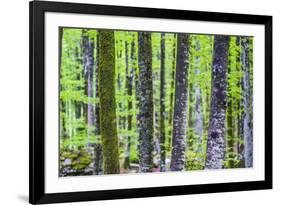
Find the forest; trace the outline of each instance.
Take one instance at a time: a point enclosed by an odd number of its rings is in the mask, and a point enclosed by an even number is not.
[[[59,177],[90,175],[117,174],[200,170],[240,168],[253,168],[253,37],[245,36],[153,32],[149,31],[134,31],[99,29],[73,28],[59,27],[59,137],[60,141],[59,172]]]

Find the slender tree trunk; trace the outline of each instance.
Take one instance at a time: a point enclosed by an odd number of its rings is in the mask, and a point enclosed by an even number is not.
[[[243,127],[243,114],[244,116],[243,105],[243,100],[245,99],[241,98],[238,101],[237,123],[237,129],[239,140],[240,138],[243,142],[244,140],[244,139],[243,132],[244,134]],[[236,61],[240,63],[237,63],[236,66],[237,71],[243,71],[243,67],[241,64],[242,61],[240,60],[242,59],[241,54],[242,54],[241,49],[241,37],[237,37],[236,41],[236,45],[239,49],[236,60]],[[238,150],[240,162],[239,161],[238,167],[243,168],[245,163],[244,160],[244,143],[240,143],[239,141],[237,150]],[[243,77],[242,77],[239,79],[238,86],[242,94],[242,96],[244,91],[243,84]]]
[[[98,32],[96,37],[97,41],[96,52],[96,56],[95,73],[95,98],[98,99],[99,99],[99,75],[98,69],[99,65],[98,61],[99,57],[99,41]],[[95,106],[95,135],[100,135],[100,100],[98,100],[98,101]]]
[[[233,136],[234,138],[233,120],[233,109],[232,104],[233,98],[231,92],[231,85],[229,85],[228,88],[228,93],[229,99],[227,103],[227,148],[228,158],[230,158],[230,160],[228,160],[228,165],[230,168],[234,167],[234,154],[233,156],[234,151],[233,147],[234,145]],[[231,69],[229,66],[228,72],[231,73]]]
[[[159,167],[161,163],[160,160],[161,155],[160,152],[161,154],[160,141],[160,126],[159,115],[157,111],[154,111],[154,156],[153,154],[154,158],[154,162],[153,160],[154,163],[158,161],[159,161]],[[156,105],[154,105],[154,110],[156,110]],[[158,156],[159,158],[159,159],[157,158]]]
[[[202,94],[201,90],[199,77],[200,73],[200,60],[201,60],[199,56],[197,56],[195,60],[195,79],[197,79],[195,85],[195,111],[194,130],[194,134],[196,137],[196,143],[198,144],[195,151],[196,151],[196,153],[200,155],[197,159],[197,160],[201,166],[201,163],[203,166],[203,128],[202,103],[202,99],[201,94]],[[200,52],[201,46],[200,48],[200,43],[199,39],[196,39],[196,52]]]
[[[177,34],[174,34],[173,52],[172,64],[171,79],[172,79],[171,82],[170,102],[169,109],[169,125],[170,127],[168,137],[168,143],[167,147],[170,148],[171,146],[172,134],[172,130],[173,114],[174,96],[174,86],[175,76],[176,58],[176,46]]]
[[[236,45],[237,43],[236,37],[231,37],[230,40],[229,50],[232,50],[232,52],[229,52],[228,61],[228,72],[227,83],[228,81],[227,94],[228,98],[227,99],[227,104],[226,125],[227,130],[226,141],[226,159],[227,167],[229,168],[233,168],[235,164],[234,165],[235,151],[235,143],[234,139],[235,133],[235,120],[234,115],[236,107],[236,103],[237,101],[235,97],[231,94],[235,91],[234,89],[236,88],[236,84],[232,82],[232,79],[236,77],[232,76],[235,71],[237,63],[237,55],[235,51],[236,50],[237,50]]]
[[[122,67],[118,64],[120,64],[120,60],[122,59],[122,50],[120,49],[118,54],[118,49],[117,52],[117,60],[116,58],[117,64],[117,79],[118,93],[121,92],[122,92],[122,69],[120,72],[120,67]],[[123,128],[123,124],[122,122],[124,117],[122,116],[118,116],[118,127],[121,131]],[[118,103],[118,109],[122,112],[123,110],[122,101],[119,100]],[[118,48],[120,43],[122,46],[122,40],[118,41],[117,40],[116,48]]]
[[[162,33],[161,36],[161,58],[160,85],[160,171],[163,172],[166,170],[165,165],[166,156],[165,141],[166,140],[165,133],[165,33]]]
[[[185,163],[186,157],[185,155],[186,151],[186,135],[187,113],[187,84],[188,84],[187,80],[188,68],[189,64],[188,45],[189,38],[188,34],[178,34],[177,53],[178,51],[177,59],[176,72],[175,95],[174,115],[173,124],[173,138],[172,147],[171,170],[174,171],[179,171],[184,170]]]
[[[244,73],[243,85],[244,89],[243,98],[244,96],[244,118],[243,122],[244,134],[244,145],[245,167],[252,167],[253,165],[253,145],[252,126],[251,114],[252,112],[251,99],[251,95],[250,74],[249,53],[249,38],[245,37],[241,39],[242,51],[242,62]]]
[[[73,107],[74,109],[73,102],[72,100],[68,100],[67,108],[68,112],[68,130],[70,142],[69,148],[71,149],[73,148],[73,144],[74,130],[74,114]]]
[[[102,147],[101,143],[95,143],[94,146],[94,151],[93,168],[93,174],[98,175],[102,173],[102,165],[103,161],[102,152]]]
[[[103,170],[104,174],[114,174],[120,172],[119,163],[118,138],[117,134],[116,113],[115,87],[115,54],[114,35],[114,31],[103,30],[99,30],[99,64],[98,68],[99,72],[99,85],[100,107],[101,133],[102,141],[103,163]]]
[[[65,112],[66,114],[65,101],[61,99],[59,100],[60,108],[60,113],[63,113],[65,114],[63,115],[60,114],[60,125],[59,123],[60,131],[60,140],[62,140],[67,136],[65,120],[66,117]],[[60,77],[61,80],[62,76],[62,65],[61,61],[62,57],[62,47],[63,33],[63,29],[61,26],[59,29],[59,61]],[[60,85],[60,91],[64,90],[63,89],[61,82]]]
[[[139,98],[140,96],[139,103],[139,136],[140,168],[140,172],[151,172],[153,164],[153,154],[152,156],[153,148],[153,112],[153,95],[152,72],[152,59],[151,38],[151,34],[148,32],[139,32],[138,36],[139,52]]]
[[[243,132],[244,134],[243,127],[243,110],[242,112],[243,106],[243,102],[240,102],[244,100],[242,98],[238,103],[239,103],[238,108],[239,112],[237,116],[238,126],[238,132],[239,140],[240,138],[243,142],[244,141]],[[244,143],[239,142],[238,149],[239,157],[240,161],[238,167],[242,168],[242,166],[243,168],[245,163],[244,156]],[[240,86],[242,85],[239,82]]]
[[[127,102],[128,104],[128,111],[129,113],[127,119],[127,123],[128,129],[127,129],[130,133],[132,130],[132,116],[133,118],[131,111],[133,106],[132,99],[133,80],[133,76],[134,72],[133,73],[133,68],[132,66],[129,70],[129,62],[128,43],[127,40],[125,45],[126,59],[126,85],[127,93],[128,97],[129,97]],[[131,132],[127,137],[127,142],[125,152],[125,158],[124,167],[125,169],[129,169],[130,167],[130,163],[131,137]],[[130,59],[134,59],[134,48],[132,48],[131,51],[131,55]],[[133,42],[131,46],[134,46]]]
[[[207,132],[209,126],[210,108],[210,100],[211,90],[209,84],[210,83],[206,83],[204,87],[204,91],[205,97],[203,101],[204,107],[204,130],[207,134]],[[212,58],[213,54],[213,37],[211,36],[209,36],[209,45],[208,45],[210,49],[209,48],[209,52],[206,52],[206,55],[211,56]],[[206,66],[205,70],[206,74],[207,74],[211,73],[212,67],[212,59],[208,59],[208,63],[210,63],[210,64]]]
[[[93,54],[93,43],[90,38],[86,32],[83,32],[82,41],[83,62],[83,67],[86,85],[86,96],[89,98],[93,98],[93,67],[94,63]],[[93,109],[93,103],[88,98],[87,109],[87,129],[88,145],[89,145],[93,127],[94,122]]]
[[[136,49],[136,53],[138,51],[138,52],[135,57],[134,61],[136,65],[135,71],[134,74],[134,78],[135,94],[135,108],[139,110],[140,95],[139,82],[139,70],[138,65],[137,67],[138,61],[137,56],[139,56],[139,52],[137,49],[138,45],[138,33],[136,33],[133,38],[137,45],[135,49]],[[138,112],[136,115],[136,129],[139,135],[140,127],[140,117]]]
[[[187,131],[188,146],[189,150],[192,150],[192,146],[194,142],[193,139],[194,141],[194,96],[193,98],[194,92],[194,83],[189,82],[188,87],[188,103],[189,101],[188,108],[188,133]],[[191,74],[190,70],[194,71],[192,67],[193,67],[193,64],[191,68],[191,65],[190,67],[189,74]],[[192,76],[194,76],[193,73]]]
[[[77,46],[75,49],[75,61],[77,62],[76,67],[75,69],[77,70],[81,69],[80,68],[81,63],[83,66],[83,53],[85,44],[84,46],[83,41],[83,35],[82,38],[82,49],[81,47],[82,53],[82,57],[79,50]],[[80,101],[75,101],[75,117],[76,119],[80,119],[80,118],[84,117],[83,112],[82,114],[83,109],[82,109],[86,104],[84,106],[84,103]],[[80,86],[79,85],[76,89],[77,91],[82,90],[85,88],[85,92],[86,91],[85,95],[87,95],[87,88],[86,90],[87,84],[84,85]],[[80,72],[76,74],[76,80],[79,81],[84,77],[86,77],[82,75],[84,74]],[[77,131],[81,131],[84,129],[82,128],[78,128]],[[83,72],[84,70],[84,65],[83,67]],[[86,118],[85,120],[87,121]]]
[[[102,173],[102,167],[103,163],[102,156],[102,146],[99,137],[101,133],[100,132],[100,102],[98,101],[95,105],[95,128],[94,132],[96,137],[97,137],[96,143],[94,145],[94,159],[93,166],[94,174],[97,175]],[[99,74],[98,70],[99,48],[98,34],[97,32],[96,41],[96,52],[95,71],[95,98],[98,99],[99,99]]]
[[[214,41],[213,65],[212,68],[212,92],[211,105],[210,122],[209,126],[207,143],[206,164],[205,168],[210,169],[221,169],[223,166],[223,162],[225,155],[225,129],[226,107],[226,100],[227,78],[228,55],[229,43],[229,36],[224,36],[216,35]]]
[[[195,88],[195,122],[194,133],[196,137],[198,145],[196,151],[196,153],[201,154],[202,156],[201,156],[197,159],[200,164],[203,164],[203,119],[202,112],[202,108],[201,90],[199,86],[198,84]],[[196,74],[198,75],[200,74],[200,70],[198,69],[196,69]]]

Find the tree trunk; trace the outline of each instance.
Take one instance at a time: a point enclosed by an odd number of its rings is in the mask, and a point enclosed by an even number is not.
[[[153,126],[153,95],[152,72],[152,61],[151,38],[151,34],[148,32],[139,32],[138,39],[139,48],[138,46],[139,71],[139,102],[139,136],[140,168],[140,172],[152,172],[153,156],[152,154],[153,150],[153,131],[154,133]]]
[[[187,78],[189,62],[188,49],[188,41],[189,37],[188,34],[178,34],[177,53],[178,51],[177,60],[176,70],[175,93],[174,118],[173,121],[173,137],[172,146],[171,169],[173,171],[180,171],[184,169],[186,157],[185,155],[186,151],[186,135],[187,113]]]
[[[132,130],[132,117],[131,111],[133,106],[132,101],[133,77],[134,71],[133,73],[133,68],[132,66],[129,71],[129,61],[128,43],[126,40],[125,44],[126,66],[126,85],[127,93],[128,97],[129,97],[127,101],[128,105],[128,111],[129,113],[127,119],[127,123],[128,129],[127,129],[130,133]],[[125,152],[125,156],[124,167],[125,169],[129,169],[130,167],[130,159],[131,141],[131,132],[127,137],[127,142]],[[134,48],[132,48],[131,53],[131,59],[134,59]],[[134,46],[133,42],[132,45],[133,46]]]
[[[83,37],[83,32],[82,34],[82,45],[81,49],[82,51],[82,55],[81,55],[79,50],[78,47],[76,47],[74,52],[75,60],[77,63],[75,69],[77,70],[81,69],[80,68],[81,63],[83,65],[84,53],[83,53],[85,45],[84,46]],[[83,107],[86,107],[87,104],[82,103],[84,102],[79,101],[75,101],[75,115],[76,119],[79,119],[84,117],[85,116],[83,112]],[[86,93],[85,94],[87,97],[87,84],[81,86],[77,86],[76,90],[78,91],[81,90],[85,89]],[[85,78],[84,74],[83,76],[83,72],[82,73],[80,72],[78,72],[76,75],[76,79],[74,80],[80,81],[83,77]],[[79,131],[81,131],[85,128],[80,127],[76,130]],[[87,121],[86,117],[84,120],[87,122]],[[83,66],[83,70],[84,72],[84,66]],[[86,81],[87,83],[87,78]]]
[[[115,54],[114,35],[114,31],[103,30],[99,30],[99,64],[98,68],[99,74],[99,85],[100,107],[100,111],[101,133],[102,141],[103,163],[103,170],[104,174],[115,174],[120,172],[119,163],[118,138],[117,134],[116,113],[115,87]]]
[[[233,100],[231,92],[231,85],[228,85],[228,93],[229,99],[227,103],[227,148],[228,158],[230,158],[230,160],[228,160],[228,167],[233,168],[234,166],[234,154],[233,156],[234,150],[234,144],[233,139],[234,135],[233,122],[233,113],[232,102]],[[231,68],[229,67],[228,71],[230,76],[231,70]]]
[[[238,105],[237,120],[237,130],[239,139],[243,140],[244,139],[243,132],[244,134],[243,127],[244,106],[243,104],[244,100],[242,96],[238,101]],[[236,40],[236,45],[239,49],[236,60],[236,61],[240,63],[237,63],[236,66],[237,71],[243,71],[243,68],[241,64],[242,60],[241,53],[242,55],[241,48],[241,37],[237,37]],[[244,143],[239,142],[238,144],[238,148],[237,148],[239,156],[240,161],[239,162],[238,167],[243,168],[245,163],[244,160]],[[240,77],[239,81],[238,82],[238,86],[242,95],[243,95],[244,90],[243,85],[243,77]]]
[[[64,100],[60,99],[59,101],[60,115],[60,125],[59,123],[60,131],[60,139],[61,141],[67,137],[66,124],[66,111],[65,104],[66,104]],[[62,63],[61,61],[62,57],[63,33],[63,29],[61,26],[59,29],[59,65],[60,73],[59,71],[60,76],[60,80],[62,77]],[[60,93],[63,89],[62,85],[60,82]],[[61,113],[64,113],[64,115],[61,115]]]
[[[188,103],[189,101],[188,108],[188,125],[187,138],[188,140],[187,145],[190,151],[191,149],[192,151],[192,146],[194,142],[193,139],[194,141],[194,96],[193,98],[194,91],[194,87],[193,82],[189,82],[188,87]],[[194,71],[192,67],[193,67],[193,64],[191,68],[191,65],[190,67],[189,74],[191,74],[191,70],[193,70]],[[192,75],[194,78],[193,72]]]
[[[195,152],[200,155],[196,159],[200,165],[203,164],[203,128],[202,103],[200,81],[198,76],[200,75],[200,58],[198,55],[195,59],[195,76],[196,81],[194,91],[195,89],[195,109],[194,130],[194,134],[196,137],[196,143],[198,144],[195,151],[197,151]],[[196,39],[196,52],[200,52],[201,46],[200,48],[200,43],[199,39]]]
[[[209,122],[210,112],[210,101],[211,91],[210,86],[211,88],[209,81],[209,77],[203,79],[206,81],[208,81],[207,82],[203,88],[205,88],[201,91],[204,91],[204,95],[205,95],[202,105],[204,105],[204,135],[208,133]],[[207,75],[211,74],[212,68],[212,64],[213,48],[213,44],[214,40],[212,35],[208,36],[208,44],[210,45],[207,45],[208,49],[205,54],[206,55],[210,57],[207,62],[208,62],[204,70],[204,73],[205,71]]]
[[[100,140],[100,102],[98,101],[95,105],[95,128],[94,132],[97,139],[94,145],[94,163],[93,161],[94,167],[94,174],[97,175],[101,174],[102,172],[102,167],[103,163],[102,156],[102,146]],[[98,34],[97,32],[96,40],[97,38],[96,48],[96,52],[95,71],[95,98],[98,99],[99,97],[99,76],[98,67],[99,51],[98,53],[99,47]]]
[[[102,173],[102,165],[103,161],[102,152],[102,145],[99,143],[95,143],[94,146],[94,151],[93,168],[93,174],[98,175]]]
[[[211,105],[210,122],[209,126],[207,143],[206,164],[205,169],[221,169],[223,166],[223,162],[225,155],[225,129],[226,107],[226,100],[227,78],[228,55],[229,43],[229,36],[216,35],[214,41],[213,65],[212,68],[212,92]]]
[[[253,165],[253,142],[252,127],[251,112],[252,114],[251,95],[250,74],[249,53],[249,38],[245,37],[241,39],[242,51],[242,62],[244,73],[243,85],[244,89],[243,98],[244,96],[244,117],[243,121],[244,141],[244,149],[245,167],[252,167]]]
[[[98,68],[99,62],[98,64],[99,54],[99,38],[97,33],[97,39],[96,54],[96,58],[95,73],[95,98],[98,99],[99,97],[99,75]],[[95,135],[100,135],[100,100],[96,103],[95,108]]]
[[[234,160],[236,156],[237,150],[237,146],[235,146],[237,141],[238,140],[234,140],[235,136],[237,136],[235,128],[236,123],[235,122],[235,112],[237,112],[237,98],[231,93],[234,93],[236,88],[237,84],[233,82],[233,79],[236,79],[234,75],[236,71],[237,61],[237,49],[237,37],[231,37],[230,40],[229,50],[233,52],[229,52],[228,63],[228,75],[227,79],[228,81],[227,94],[228,98],[227,99],[227,104],[226,125],[227,129],[226,144],[226,162],[227,168],[234,168],[235,165]]]
[[[169,90],[173,90],[170,93],[170,97],[169,114],[169,125],[170,127],[168,137],[168,143],[167,147],[169,148],[171,147],[172,131],[173,114],[174,96],[174,86],[175,76],[176,58],[176,46],[177,34],[174,34],[173,53],[172,64],[171,79],[172,77],[171,84],[171,89]]]
[[[86,32],[84,31],[83,30],[82,42],[83,62],[83,66],[84,74],[86,85],[86,90],[85,88],[86,96],[89,98],[93,98],[93,67],[94,63],[93,56],[93,43]],[[87,132],[88,144],[89,146],[91,136],[93,132],[92,132],[94,121],[93,110],[93,106],[92,102],[88,98],[87,109]]]
[[[160,75],[160,171],[163,172],[166,170],[165,165],[166,154],[165,145],[165,33],[162,33],[161,36],[161,68]]]

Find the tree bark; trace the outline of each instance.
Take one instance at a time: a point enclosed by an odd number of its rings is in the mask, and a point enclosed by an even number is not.
[[[97,175],[101,174],[102,172],[103,161],[102,156],[102,146],[100,140],[100,101],[98,100],[98,102],[96,102],[94,111],[95,115],[95,128],[94,132],[95,136],[97,139],[94,145],[94,160],[93,165],[94,169],[94,174]],[[99,74],[98,70],[99,48],[99,41],[98,34],[97,32],[96,41],[96,52],[95,71],[95,98],[97,99],[99,99]]]
[[[102,173],[102,165],[103,161],[102,152],[102,147],[101,143],[95,143],[94,146],[94,151],[93,168],[93,173],[94,175],[98,175]]]
[[[115,88],[115,54],[114,33],[113,31],[103,30],[99,30],[99,64],[98,68],[99,74],[99,84],[100,106],[100,111],[101,133],[102,140],[103,162],[103,170],[104,174],[115,174],[120,172],[119,163],[118,137],[117,134],[116,111]]]
[[[188,103],[189,101],[188,110],[188,125],[187,138],[188,140],[187,145],[190,151],[192,148],[192,146],[194,142],[194,109],[195,109],[194,104],[194,87],[193,82],[189,82],[188,87]],[[192,67],[190,66],[189,74],[191,74],[191,70],[193,70],[194,71]],[[194,77],[193,73],[192,76]]]
[[[238,137],[243,141],[244,141],[244,137],[243,135],[244,131],[243,130],[243,122],[244,110],[244,106],[243,104],[244,100],[242,96],[238,101],[238,106],[237,121]],[[239,49],[236,60],[238,62],[236,65],[236,69],[239,71],[243,71],[243,67],[241,63],[242,58],[241,53],[242,55],[241,48],[241,37],[237,37],[236,41],[236,45]],[[240,143],[239,141],[237,151],[238,149],[239,157],[240,161],[239,162],[238,167],[243,168],[245,163],[244,158],[244,143]],[[243,97],[244,88],[243,85],[243,77],[240,77],[238,84],[238,86]]]
[[[228,94],[229,98],[227,102],[227,117],[227,148],[228,158],[230,158],[230,160],[228,160],[228,167],[232,168],[233,166],[234,168],[234,154],[233,156],[234,150],[234,143],[233,139],[234,135],[233,122],[233,106],[232,108],[233,98],[231,93],[231,89],[232,85],[228,85]],[[231,66],[229,66],[228,71],[228,75],[230,75],[231,71]],[[233,62],[229,62],[230,64]]]
[[[165,140],[165,33],[162,33],[161,36],[161,59],[160,78],[160,171],[162,172],[166,171],[165,164],[166,157],[165,142],[166,138]]]
[[[99,99],[99,75],[98,68],[99,62],[98,64],[99,54],[99,41],[98,32],[97,34],[97,38],[96,55],[95,73],[95,98],[98,99]],[[96,103],[95,108],[95,135],[100,135],[100,100]]]
[[[229,43],[229,36],[216,35],[214,41],[213,65],[212,66],[212,90],[211,105],[210,122],[209,126],[207,143],[206,164],[205,169],[221,169],[223,166],[223,162],[225,155],[225,129],[226,107],[226,100],[227,78],[228,55]]]
[[[127,119],[127,129],[130,133],[132,131],[132,117],[131,111],[133,106],[132,101],[133,77],[133,68],[132,66],[129,70],[129,60],[128,43],[126,40],[125,45],[125,52],[126,57],[125,61],[126,65],[126,85],[127,93],[128,97],[129,97],[127,101],[128,105],[128,111],[129,113]],[[131,134],[129,134],[127,137],[127,142],[125,152],[125,156],[124,167],[125,169],[129,169],[130,167],[130,159],[131,141]],[[131,49],[131,54],[130,59],[134,59],[134,48]],[[133,42],[131,46],[134,47],[134,46]]]
[[[66,124],[66,111],[65,104],[66,104],[64,100],[60,99],[59,102],[60,113],[63,113],[65,114],[63,115],[60,114],[60,125],[59,123],[60,131],[60,140],[62,140],[67,137]],[[63,29],[61,26],[59,29],[59,58],[60,80],[62,77],[62,64],[61,60],[62,58],[62,54],[63,36]],[[61,82],[60,85],[60,91],[64,90],[63,89]]]
[[[148,32],[139,32],[138,37],[138,41],[139,47],[138,51],[139,67],[139,124],[139,137],[140,169],[141,172],[152,172],[153,158],[152,151],[153,153],[153,131],[154,133],[153,126],[153,95],[152,72],[152,59],[151,38],[151,34]]]
[[[169,114],[169,120],[168,122],[170,127],[168,137],[168,146],[166,147],[171,147],[172,131],[173,114],[174,96],[174,90],[175,76],[176,58],[176,46],[177,34],[174,34],[173,52],[172,64],[171,79],[172,77],[171,84],[171,89],[169,90],[173,90],[170,93],[170,97]]]
[[[82,46],[81,48],[82,52],[82,56],[81,54],[78,48],[79,47],[75,47],[75,49],[74,53],[76,64],[77,62],[75,69],[77,70],[81,69],[80,68],[81,63],[83,65],[83,57],[84,46],[85,46],[83,42],[83,32],[82,34]],[[83,112],[83,108],[87,106],[87,103],[84,103],[80,101],[75,101],[75,115],[76,119],[79,119],[85,116]],[[82,73],[80,72],[76,74],[76,78],[75,80],[79,81],[83,78],[85,78],[85,77],[83,73],[84,71],[84,65],[83,67],[83,71]],[[81,86],[77,86],[76,90],[84,90],[84,88],[86,92],[85,95],[87,95],[87,84]],[[85,128],[78,128],[77,131],[81,131]],[[86,121],[87,123],[87,119],[85,119]],[[86,81],[87,83],[87,80],[85,79]],[[85,110],[87,110],[86,108]]]
[[[85,88],[86,95],[89,99],[88,98],[87,109],[87,130],[88,146],[90,142],[90,138],[93,132],[92,131],[94,122],[93,109],[93,105],[91,101],[89,100],[94,97],[93,96],[93,67],[94,63],[93,54],[93,43],[90,38],[86,32],[87,31],[83,31],[82,38],[82,44],[83,62],[83,66],[84,74],[86,85],[86,90]]]
[[[203,127],[202,104],[202,100],[201,93],[202,95],[200,84],[200,77],[199,79],[200,71],[200,60],[201,60],[199,56],[198,55],[195,59],[195,79],[197,79],[195,85],[194,92],[195,90],[195,103],[194,130],[194,134],[196,137],[196,143],[198,144],[195,151],[196,151],[197,154],[200,154],[198,158],[196,159],[200,165],[203,164]],[[201,47],[199,39],[196,39],[196,47],[195,45],[196,52],[200,52]]]
[[[187,84],[188,84],[187,80],[188,68],[189,64],[188,45],[189,38],[188,34],[178,34],[177,53],[178,51],[177,60],[176,70],[175,93],[174,118],[173,121],[173,137],[172,146],[171,169],[173,171],[180,171],[184,169],[186,157],[185,155],[186,151],[186,135],[187,113]]]
[[[244,98],[244,117],[243,121],[244,149],[245,166],[246,168],[254,166],[253,165],[253,142],[252,127],[251,112],[252,114],[251,95],[250,74],[249,53],[249,38],[244,36],[241,40],[242,50],[242,64],[244,72],[243,84],[244,90],[243,96]]]

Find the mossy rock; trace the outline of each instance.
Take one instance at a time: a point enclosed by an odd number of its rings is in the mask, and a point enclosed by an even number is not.
[[[79,160],[80,160],[80,164],[83,164],[88,166],[92,161],[90,158],[86,157],[80,157]]]

